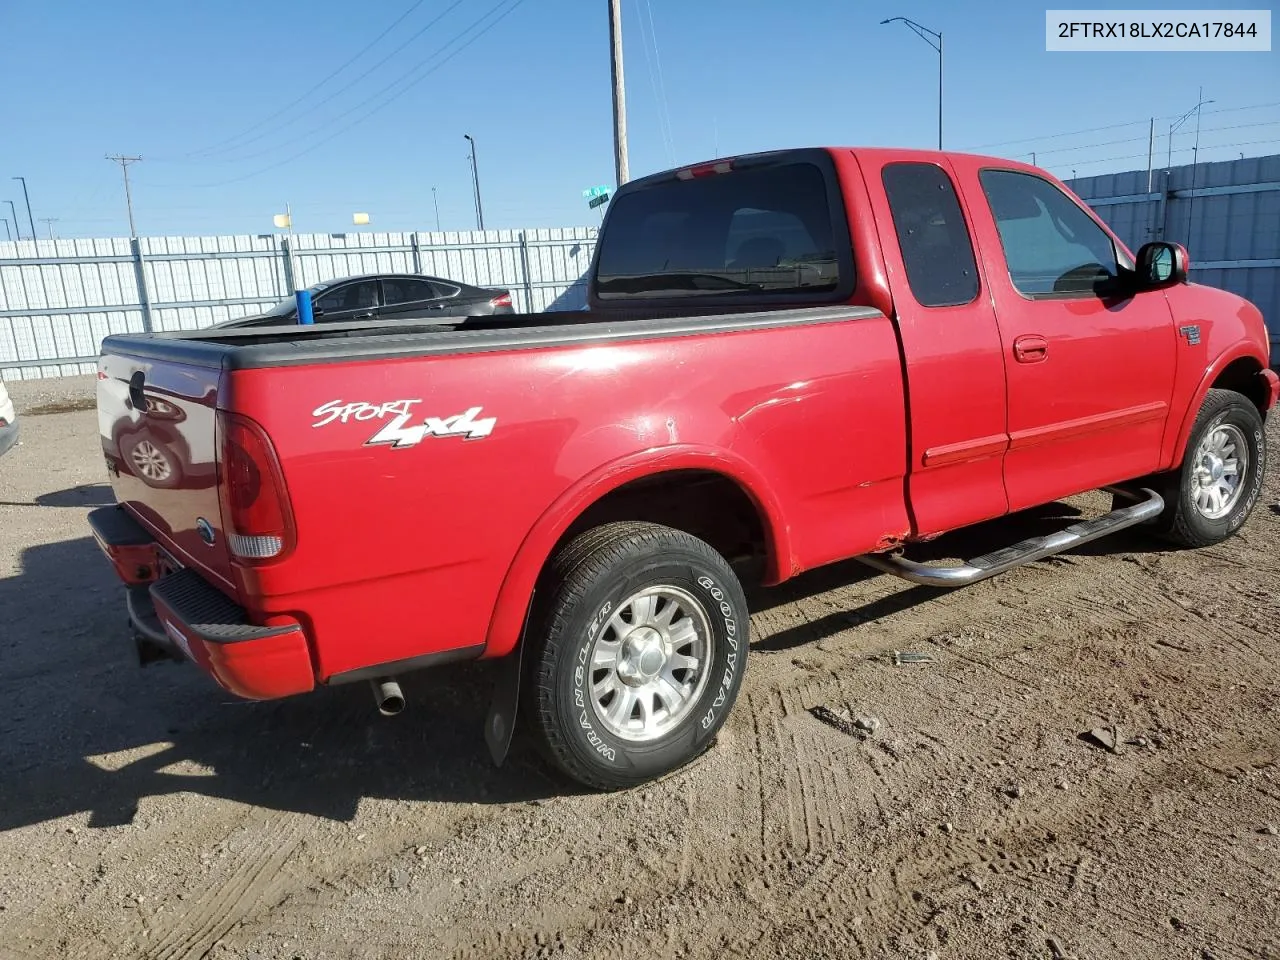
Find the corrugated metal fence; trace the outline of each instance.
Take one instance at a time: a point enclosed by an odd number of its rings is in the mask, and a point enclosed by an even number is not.
[[[1231,291],[1248,298],[1262,310],[1270,332],[1273,364],[1280,362],[1280,155],[1158,169],[1152,172],[1150,186],[1146,169],[1079,179],[1068,183],[1135,252],[1146,241],[1161,239],[1182,243],[1191,253],[1191,280]]]
[[[582,280],[595,244],[595,227],[533,230],[444,233],[375,233],[59,240],[0,242],[0,376],[12,379],[90,373],[102,337],[112,332],[189,329],[256,312],[289,295],[294,288],[338,276],[377,271],[414,272],[511,289],[518,310],[526,312],[580,305]],[[1271,334],[1273,363],[1280,360],[1280,155],[1154,170],[1150,180],[1145,170],[1076,179],[1071,184],[1133,250],[1151,238],[1182,242],[1192,253],[1192,279],[1244,295],[1262,308]]]
[[[260,311],[302,287],[339,276],[380,271],[427,274],[484,286],[510,288],[517,311],[537,312],[574,299],[591,258],[597,231],[594,227],[516,231],[421,233],[377,233],[80,239],[0,242],[0,378],[17,379],[92,373],[101,338],[111,333],[192,329]]]

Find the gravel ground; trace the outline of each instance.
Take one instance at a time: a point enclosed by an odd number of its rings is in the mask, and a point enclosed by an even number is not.
[[[752,662],[742,695],[714,750],[692,767],[648,788],[612,795],[583,794],[555,780],[523,748],[501,771],[488,764],[480,731],[492,677],[480,664],[417,675],[404,684],[411,705],[400,718],[381,719],[359,685],[269,704],[235,703],[189,667],[136,668],[128,645],[122,595],[83,523],[88,508],[108,501],[88,378],[13,384],[24,440],[0,464],[0,958],[207,958],[808,957],[968,958],[1280,958],[1280,506],[1274,473],[1252,519],[1230,543],[1195,552],[1169,552],[1126,534],[952,594],[907,586],[849,563],[823,570],[754,598]],[[977,554],[1097,503],[1084,498],[940,540],[938,554]]]

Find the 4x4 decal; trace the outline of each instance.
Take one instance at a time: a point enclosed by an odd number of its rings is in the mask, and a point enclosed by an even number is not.
[[[409,422],[419,415],[411,408],[421,403],[422,399],[403,399],[379,403],[331,401],[313,410],[311,415],[318,419],[312,425],[314,429],[334,423],[363,422],[373,420],[384,420],[390,415],[393,419],[381,427],[364,445],[389,445],[393,448],[413,447],[428,437],[442,437],[461,436],[468,440],[481,439],[491,434],[497,422],[495,417],[478,419],[483,407],[473,407],[460,414],[447,417],[423,417],[421,421],[411,426]]]

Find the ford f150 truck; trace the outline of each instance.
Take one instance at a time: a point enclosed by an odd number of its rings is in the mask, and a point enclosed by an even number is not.
[[[837,148],[791,150],[712,161],[632,181],[617,191],[593,256],[586,312],[460,320],[449,328],[363,323],[107,337],[98,366],[101,434],[118,503],[90,514],[96,537],[123,581],[140,655],[189,658],[232,694],[261,699],[304,693],[319,685],[371,680],[384,713],[403,706],[397,675],[450,660],[502,657],[485,739],[500,763],[518,716],[555,766],[593,788],[621,788],[670,772],[708,748],[742,685],[751,638],[743,583],[772,584],[850,557],[915,582],[957,587],[1139,523],[1187,548],[1223,541],[1245,522],[1260,492],[1266,455],[1263,419],[1280,392],[1260,311],[1238,296],[1188,282],[1186,250],[1157,241],[1132,254],[1085,205],[1049,174],[1018,162],[953,153]],[[1112,491],[1112,512],[953,566],[911,560],[912,544],[958,528],[1098,488]]]

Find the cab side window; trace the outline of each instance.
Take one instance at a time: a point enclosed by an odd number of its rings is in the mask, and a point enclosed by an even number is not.
[[[1096,296],[1102,285],[1115,278],[1119,271],[1115,246],[1105,231],[1059,188],[1038,176],[1011,170],[983,170],[979,177],[997,226],[1013,287],[1029,298]]]
[[[956,306],[972,302],[978,296],[979,284],[973,246],[951,179],[943,169],[931,163],[903,162],[884,166],[882,176],[910,289],[916,300],[925,307]]]

